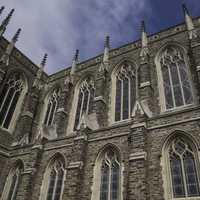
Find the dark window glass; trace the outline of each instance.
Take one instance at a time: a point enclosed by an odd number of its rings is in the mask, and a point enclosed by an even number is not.
[[[170,160],[171,170],[172,180],[174,196],[176,198],[185,197],[185,193],[183,179],[183,175],[181,165],[181,161],[176,155],[172,155]]]
[[[123,81],[123,119],[128,119],[129,117],[129,81],[126,77]]]
[[[101,170],[101,183],[100,196],[100,200],[108,200],[109,183],[109,167],[104,163]]]
[[[56,180],[56,171],[53,169],[51,172],[50,178],[48,191],[47,196],[47,200],[53,200],[53,194],[55,186]]]
[[[116,93],[115,108],[115,121],[120,121],[121,111],[121,80],[117,79],[116,84]]]

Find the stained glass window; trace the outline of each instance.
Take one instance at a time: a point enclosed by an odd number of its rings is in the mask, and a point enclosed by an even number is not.
[[[167,48],[166,48],[162,54],[160,59],[162,75],[164,88],[165,101],[165,105],[166,109],[170,109],[180,107],[185,105],[192,104],[193,100],[193,99],[189,77],[188,71],[183,53],[177,48],[171,46]]]
[[[195,159],[195,156],[193,150],[189,144],[182,139],[178,138],[174,139],[169,149],[170,169],[171,173],[172,181],[173,194],[174,198],[195,197],[200,196],[199,184],[197,170]]]
[[[59,89],[55,89],[57,90],[54,90],[50,97],[49,96],[47,107],[46,113],[45,117],[44,122],[45,125],[49,126],[53,124],[55,115],[58,107],[58,101],[60,93]]]
[[[80,122],[81,118],[83,114],[83,113],[87,114],[91,113],[92,107],[92,103],[94,96],[94,91],[95,93],[94,87],[94,83],[91,79],[87,78],[89,79],[85,79],[81,84],[79,88],[78,101],[77,106],[75,119],[74,130],[76,130]]]
[[[119,196],[120,194],[119,190],[120,180],[120,166],[119,161],[116,155],[113,151],[110,150],[105,153],[104,158],[102,161],[101,168],[101,177],[100,196],[100,200],[119,200]]]
[[[125,62],[120,68],[116,74],[116,87],[115,106],[115,121],[119,121],[123,120],[128,119],[131,117],[131,112],[136,99],[135,94],[136,90],[135,75],[135,71],[133,67],[127,62]]]
[[[64,167],[62,163],[62,162],[56,160],[52,165],[50,169],[49,181],[48,185],[47,198],[45,199],[50,200],[60,200],[60,198],[63,186],[64,178]]]
[[[2,126],[4,128],[8,129],[14,113],[17,103],[24,87],[24,82],[20,74],[18,73],[14,73],[16,74],[12,74],[7,80],[1,92],[0,97],[0,126]]]

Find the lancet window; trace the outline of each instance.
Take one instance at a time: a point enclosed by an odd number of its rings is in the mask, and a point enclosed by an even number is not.
[[[180,107],[186,105],[192,104],[193,102],[193,98],[189,76],[187,65],[185,60],[184,55],[180,49],[172,46],[168,46],[162,53],[160,59],[161,68],[163,83],[165,102],[165,109],[167,110]]]
[[[199,164],[198,151],[193,143],[184,137],[176,136],[168,143],[167,147],[164,151],[165,163],[163,163],[163,169],[166,171],[163,173],[164,177],[164,181],[168,181],[164,184],[166,190],[165,193],[166,199],[179,199],[183,200],[188,199],[200,199],[200,195],[199,174],[198,170],[199,168]]]
[[[50,96],[48,100],[48,102],[45,116],[44,120],[44,124],[48,126],[52,125],[54,121],[55,116],[58,106],[58,100],[60,96],[60,91],[59,89],[55,89]]]
[[[9,200],[15,200],[17,195],[18,188],[21,176],[22,171],[22,167],[19,163],[18,165],[15,166],[17,167],[15,167],[10,171],[8,176],[6,182],[2,196],[2,199]]]
[[[76,111],[74,127],[74,130],[76,130],[81,120],[81,118],[83,114],[87,114],[91,113],[92,107],[92,102],[94,98],[94,91],[95,93],[94,85],[94,81],[89,78],[87,79],[85,79],[81,84],[79,88],[78,97],[78,101]]]
[[[65,171],[64,164],[62,160],[63,159],[56,158],[51,161],[45,172],[42,189],[41,190],[40,200],[46,199],[47,200],[61,200],[62,193],[63,191],[65,175]]]
[[[135,70],[132,65],[127,62],[125,62],[120,68],[116,74],[116,86],[115,105],[115,121],[120,121],[125,120],[131,118],[131,114],[136,98],[136,81]]]
[[[101,174],[100,193],[100,200],[119,200],[120,196],[120,165],[119,160],[116,154],[111,150],[110,150],[105,153],[105,154],[101,164]]]
[[[18,73],[14,73],[16,74],[12,74],[7,80],[2,89],[0,96],[0,126],[4,128],[8,129],[11,123],[16,107],[24,88],[25,88],[25,85],[21,75]]]

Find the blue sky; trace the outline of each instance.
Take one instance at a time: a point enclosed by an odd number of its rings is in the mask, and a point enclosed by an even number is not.
[[[145,20],[148,33],[150,34],[182,22],[184,19],[181,5],[185,2],[193,17],[200,16],[200,4],[199,0],[114,0],[1,0],[1,7],[3,4],[6,8],[0,18],[0,22],[4,18],[11,8],[15,8],[15,12],[6,32],[5,37],[10,39],[19,27],[23,29],[16,46],[35,63],[40,63],[44,53],[48,53],[48,59],[45,71],[50,74],[70,66],[75,49],[80,49],[80,62],[93,57],[103,52],[103,43],[105,35],[110,35],[111,39],[111,47],[115,48],[121,45],[137,40],[140,36],[140,24],[142,20]]]

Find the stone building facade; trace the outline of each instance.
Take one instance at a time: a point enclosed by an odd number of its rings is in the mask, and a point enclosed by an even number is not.
[[[140,40],[115,49],[110,49],[108,36],[106,39],[104,53],[81,63],[78,60],[78,50],[73,60],[72,66],[49,76],[43,70],[47,56],[45,55],[39,67],[14,47],[20,32],[19,29],[10,42],[6,40],[3,36],[13,11],[8,16],[2,23],[0,27],[0,146],[0,200],[107,200],[160,200],[185,199],[196,200],[200,199],[200,107],[199,103],[200,91],[200,18],[193,19],[184,5],[185,23],[167,29],[148,37],[143,22]]]

